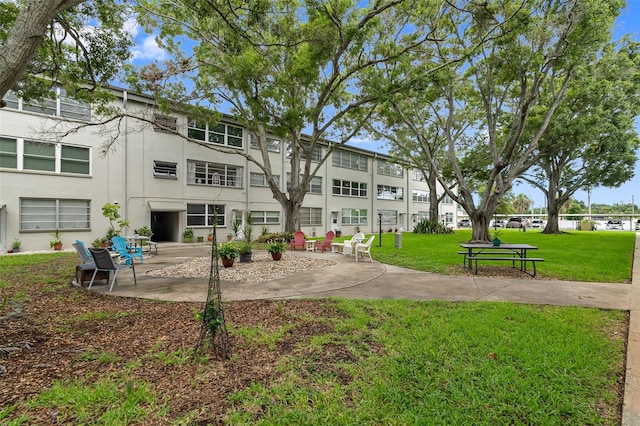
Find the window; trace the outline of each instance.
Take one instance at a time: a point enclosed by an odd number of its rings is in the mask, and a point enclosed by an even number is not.
[[[322,149],[320,146],[316,145],[312,151],[310,156],[311,161],[318,162],[322,160]],[[309,144],[302,144],[303,148],[300,152],[300,158],[304,160],[307,158],[307,153],[309,150]],[[292,148],[293,146],[291,142],[287,142],[287,157],[292,157]]]
[[[341,221],[343,225],[354,225],[367,224],[367,209],[351,209],[345,208],[347,209],[342,209],[341,216]]]
[[[262,187],[268,187],[267,178],[266,180],[266,175],[261,173],[251,172],[250,175],[250,184],[251,186]],[[279,187],[280,177],[279,175],[273,175],[273,177],[275,181],[277,186]]]
[[[164,178],[177,179],[177,163],[160,161],[154,160],[153,163],[154,177]]]
[[[377,198],[385,200],[403,200],[403,188],[399,187],[384,185],[377,185],[378,192]]]
[[[420,169],[412,169],[412,179],[416,181],[426,181],[425,177],[423,173]]]
[[[61,146],[60,165],[60,171],[63,173],[72,173],[89,175],[90,171],[90,166],[89,149],[81,147],[63,145]]]
[[[317,176],[316,176],[312,178],[311,179],[309,183],[308,193],[322,194],[322,178]],[[289,172],[287,174],[287,191],[291,190],[290,189],[291,183],[291,176]]]
[[[89,175],[91,167],[91,153],[89,148],[62,144],[55,144],[33,141],[0,137],[0,167],[22,170],[33,170],[57,173],[64,173]]]
[[[428,191],[420,190],[412,190],[412,198],[414,202],[428,202],[429,200],[429,195]]]
[[[4,168],[17,169],[17,140],[13,139],[0,137],[0,168]]]
[[[35,230],[42,231],[54,231],[55,229],[68,230],[90,230],[90,200],[56,199],[40,199],[24,198],[20,200],[20,231],[27,231]]]
[[[192,227],[207,227],[211,228],[215,225],[224,227],[226,223],[225,218],[225,205],[205,204],[187,204],[187,226]]]
[[[332,179],[332,194],[336,195],[340,195],[358,197],[367,197],[367,183],[355,182],[346,180]]]
[[[23,169],[28,170],[37,170],[55,172],[55,159],[56,161],[55,145],[31,141],[24,141]]]
[[[196,184],[216,186],[243,187],[243,167],[207,162],[188,160],[187,165],[187,184]]]
[[[322,226],[322,208],[304,207],[300,207],[300,226]]]
[[[280,224],[280,211],[251,211],[251,215],[253,219],[253,223],[257,225]]]
[[[377,165],[377,173],[383,175],[391,176],[396,177],[400,177],[400,178],[404,176],[404,170],[401,165],[382,160],[378,160]]]
[[[332,155],[332,162],[333,166],[346,168],[363,171],[368,171],[368,160],[367,156],[343,150],[336,150]]]
[[[199,123],[192,119],[188,122],[188,137],[194,139],[206,142],[241,148],[243,145],[243,129],[239,127],[220,123],[215,125],[205,124]]]
[[[446,204],[450,205],[454,204],[453,199],[448,195],[444,195],[444,196],[441,202],[443,203],[441,204]]]
[[[53,89],[53,93],[51,93],[51,99],[45,99],[40,101],[32,100],[27,102],[18,98],[15,93],[11,91],[7,93],[3,99],[7,102],[7,108],[23,110],[54,116],[64,117],[70,119],[86,121],[91,121],[91,108],[90,104],[67,97],[65,89],[57,87]]]
[[[154,113],[154,130],[162,132],[177,132],[177,118],[156,113]]]
[[[272,152],[279,153],[280,151],[281,142],[279,140],[267,137],[266,139],[266,143],[267,151]],[[254,135],[252,133],[251,137],[251,141],[250,146],[253,149],[260,149],[258,142],[258,141]]]
[[[378,210],[378,213],[382,213],[381,222],[384,225],[395,225],[399,222],[397,217],[398,215],[396,210]]]

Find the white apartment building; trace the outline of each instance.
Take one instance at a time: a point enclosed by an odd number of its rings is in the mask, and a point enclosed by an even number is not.
[[[59,228],[66,249],[77,239],[89,242],[105,235],[110,223],[102,214],[101,206],[109,202],[116,202],[121,206],[120,215],[131,223],[128,233],[144,225],[151,227],[156,241],[181,241],[185,227],[193,228],[195,236],[208,236],[215,218],[218,223],[218,239],[225,239],[233,223],[244,223],[247,212],[251,212],[256,236],[266,227],[272,232],[284,230],[284,211],[273,196],[260,169],[237,154],[221,153],[196,144],[174,134],[132,119],[111,123],[106,130],[91,127],[66,135],[57,143],[48,135],[60,122],[60,117],[82,124],[94,120],[90,106],[65,98],[63,89],[58,89],[58,99],[37,104],[24,102],[10,93],[5,96],[7,107],[0,109],[0,251],[7,251],[15,239],[20,239],[22,251],[47,250],[54,231]],[[355,233],[357,228],[366,233],[378,233],[380,212],[383,230],[412,230],[415,223],[428,215],[428,189],[420,172],[392,163],[389,156],[349,146],[341,146],[334,151],[313,179],[301,211],[301,230],[308,234],[314,231],[320,236],[330,230],[339,230],[346,234]],[[154,112],[151,99],[114,88],[118,98],[117,105],[131,113],[140,113],[206,144],[216,144],[258,157],[259,153],[249,132],[225,116],[220,123],[197,123],[180,113],[165,116]],[[272,166],[282,188],[286,187],[288,179],[287,142],[274,137],[268,140]],[[456,206],[448,197],[440,206],[440,221],[455,226]],[[321,158],[328,146],[320,146],[313,154],[312,161]],[[112,150],[106,153],[102,149],[109,138],[116,140]]]

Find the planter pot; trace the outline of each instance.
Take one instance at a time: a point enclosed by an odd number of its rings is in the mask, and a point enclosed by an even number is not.
[[[14,248],[12,249],[12,253],[16,253],[20,252],[20,248],[18,247],[19,248]]]
[[[277,261],[281,260],[282,256],[282,253],[271,253],[272,259],[275,261]]]
[[[54,250],[58,251],[62,249],[62,243],[58,243],[60,244],[56,244],[53,246]]]
[[[184,237],[183,239],[184,243],[191,243],[193,242],[193,238],[189,237]]]
[[[500,246],[501,242],[498,238],[496,238],[492,241],[493,245],[494,246]]]
[[[99,247],[102,248],[106,248],[107,246],[107,242],[101,242]]]
[[[223,256],[220,258],[224,267],[227,268],[232,267],[234,262],[233,260]]]
[[[228,242],[232,241],[233,237],[232,235],[227,235],[227,240]]]
[[[251,262],[252,257],[252,253],[247,253],[249,254],[240,254],[239,257],[241,263],[244,262]]]
[[[213,239],[213,235],[208,235],[207,239],[210,243]]]
[[[201,243],[202,242],[204,241],[204,237],[200,236],[198,236],[197,239],[197,241]]]

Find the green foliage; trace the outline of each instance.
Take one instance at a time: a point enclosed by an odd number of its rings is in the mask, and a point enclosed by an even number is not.
[[[9,38],[11,29],[14,25],[25,32],[29,25],[37,24],[28,13],[19,15],[20,10],[33,10],[13,2],[0,2],[0,54],[11,67],[20,63],[22,52],[26,54],[26,68],[17,69],[19,75],[1,76],[12,80],[0,79],[0,85],[3,89],[17,77],[17,81],[10,85],[22,99],[41,101],[55,98],[52,88],[52,81],[59,83],[65,90],[65,96],[85,102],[92,103],[97,112],[107,111],[109,102],[115,98],[109,89],[109,85],[120,72],[131,54],[129,49],[134,44],[124,22],[130,16],[127,3],[98,0],[81,2],[76,6],[69,8],[70,2],[51,2],[41,3],[36,7],[49,9],[50,13],[40,15],[53,17],[53,22],[43,22],[43,37],[31,37],[27,40],[31,45],[20,45],[17,55],[15,49],[20,40]],[[13,44],[13,52],[6,51]],[[40,30],[31,28],[31,32]],[[0,97],[4,96],[3,90]]]
[[[286,242],[290,241],[293,237],[293,232],[277,232],[275,233],[270,233],[260,236],[256,241],[259,243],[268,243],[273,241]]]
[[[193,241],[194,234],[194,230],[191,228],[187,227],[183,232],[183,240],[185,243],[189,243]]]
[[[244,243],[239,245],[238,250],[240,255],[247,255],[252,253],[252,247],[251,243],[246,242]]]
[[[231,260],[236,259],[239,255],[239,249],[235,244],[231,243],[222,243],[218,245],[217,253],[218,257],[225,257]]]
[[[113,203],[107,203],[102,206],[102,210],[103,216],[109,220],[110,224],[108,231],[107,229],[106,237],[109,241],[113,236],[119,236],[121,233],[123,228],[128,227],[131,223],[125,219],[121,219],[120,210],[120,205]],[[116,229],[116,224],[118,225],[118,229]]]
[[[415,233],[422,234],[447,234],[454,233],[452,229],[439,222],[432,222],[427,219],[423,219],[415,225],[413,232]]]
[[[202,320],[209,329],[212,336],[215,336],[219,327],[223,324],[224,320],[222,313],[216,307],[216,301],[211,300],[206,304],[205,308],[201,314]]]
[[[56,229],[52,235],[53,236],[53,240],[50,241],[50,247],[54,247],[55,245],[62,244],[61,238],[60,237],[60,233],[59,229]]]
[[[137,229],[137,233],[142,236],[146,236],[150,238],[153,236],[153,232],[152,232],[151,228],[145,225],[145,226],[140,227]]]
[[[284,242],[272,242],[268,245],[267,250],[267,252],[271,254],[278,253],[282,253],[286,250],[286,246]]]
[[[15,237],[13,242],[12,243],[12,248],[15,249],[19,249],[21,245],[21,241],[16,237]]]

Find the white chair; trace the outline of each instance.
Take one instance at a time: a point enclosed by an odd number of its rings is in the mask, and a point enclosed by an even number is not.
[[[364,243],[357,243],[355,246],[355,258],[357,263],[359,255],[363,255],[366,254],[369,256],[371,264],[373,262],[372,259],[370,251],[371,251],[372,244],[375,238],[375,235],[373,235]]]
[[[360,243],[365,240],[365,235],[362,233],[357,233],[349,240],[345,240],[343,244],[343,255],[351,255],[353,252],[353,248],[355,244]]]

